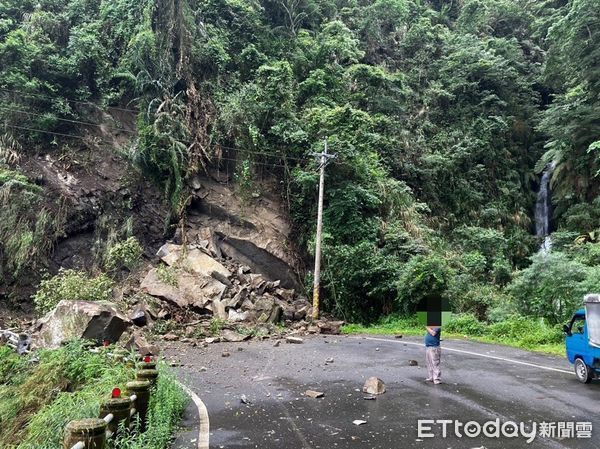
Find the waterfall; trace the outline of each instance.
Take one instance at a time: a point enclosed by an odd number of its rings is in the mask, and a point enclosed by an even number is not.
[[[550,228],[552,211],[551,200],[551,194],[550,181],[556,164],[553,162],[546,166],[542,174],[539,191],[538,191],[535,212],[536,236],[543,238],[543,241],[540,250],[541,252],[545,253],[550,251],[552,243],[550,235]]]

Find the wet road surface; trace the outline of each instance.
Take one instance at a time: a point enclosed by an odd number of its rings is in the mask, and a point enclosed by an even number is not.
[[[274,348],[273,341],[214,344],[205,349],[179,343],[168,345],[164,354],[184,364],[176,370],[180,380],[191,388],[205,403],[210,417],[210,448],[312,449],[325,448],[389,449],[418,448],[446,449],[497,448],[570,448],[595,449],[600,447],[600,382],[584,385],[577,382],[566,359],[541,355],[501,346],[455,340],[443,342],[442,365],[443,385],[425,383],[424,350],[418,338],[315,336],[304,340],[304,344],[282,344]],[[462,423],[475,420],[480,426],[489,421],[525,423],[528,435],[534,422],[538,427],[537,437],[529,444],[524,436],[496,438],[494,425],[487,428],[490,438],[482,434],[468,438],[460,428],[461,439],[456,436],[454,422],[448,424],[446,438],[442,437],[442,424],[429,424],[433,439],[417,433],[420,420],[458,420]],[[175,448],[196,448],[193,427],[197,419],[194,407],[190,406],[184,424],[192,428],[182,432]],[[373,375],[385,381],[387,392],[373,400],[367,400],[361,390],[365,380]],[[592,426],[591,438],[577,438],[577,430],[567,423],[560,437],[560,422],[590,422]],[[324,392],[324,398],[314,399],[302,395],[309,389]],[[553,437],[544,437],[541,422],[546,422]],[[419,361],[418,367],[408,365],[411,359]],[[353,424],[354,419],[368,422],[359,426]],[[473,424],[468,429],[476,434],[478,428]],[[230,357],[222,357],[222,351],[229,351]],[[511,435],[514,429],[509,426],[504,429]],[[241,403],[242,394],[250,404]]]

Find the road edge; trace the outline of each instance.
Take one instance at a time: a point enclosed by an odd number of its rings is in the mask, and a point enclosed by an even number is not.
[[[210,422],[207,408],[201,399],[188,387],[181,382],[177,380],[177,382],[180,386],[193,401],[197,408],[199,416],[199,430],[197,442],[197,449],[209,449],[210,429]]]

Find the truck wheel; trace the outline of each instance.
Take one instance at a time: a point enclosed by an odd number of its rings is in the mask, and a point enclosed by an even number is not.
[[[586,384],[590,382],[592,378],[591,370],[581,358],[576,358],[574,367],[576,376],[579,381]]]

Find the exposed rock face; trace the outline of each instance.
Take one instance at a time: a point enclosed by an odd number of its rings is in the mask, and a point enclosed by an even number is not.
[[[106,303],[83,301],[71,301],[63,300],[50,312],[43,318],[38,321],[37,326],[38,333],[34,340],[36,347],[57,348],[68,341],[77,338],[89,339],[100,345],[105,339],[113,343],[118,341],[125,330],[131,323],[129,319],[118,311],[112,304]]]
[[[251,200],[250,204],[242,202],[234,190],[226,184],[214,180],[222,173],[214,173],[214,179],[208,177],[199,179],[195,186],[192,202],[188,209],[186,239],[188,243],[207,248],[214,257],[221,258],[220,251],[224,255],[249,266],[254,272],[262,274],[266,279],[273,281],[279,279],[284,287],[297,289],[301,287],[297,274],[301,263],[290,243],[292,227],[279,195],[279,185],[265,181],[260,196]]]

